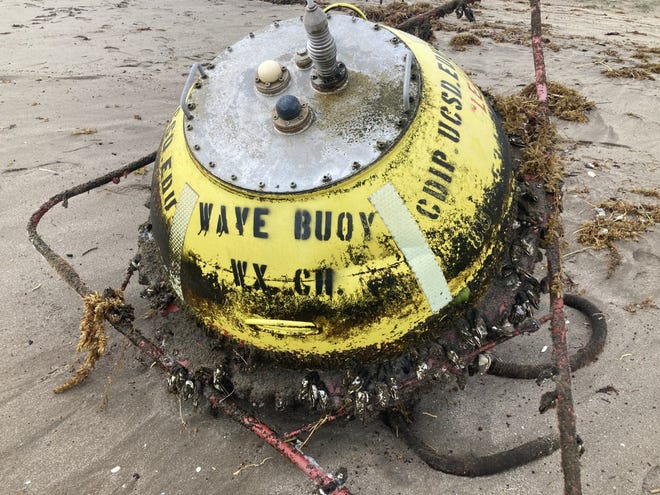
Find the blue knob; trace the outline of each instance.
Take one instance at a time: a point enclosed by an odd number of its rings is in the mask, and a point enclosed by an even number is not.
[[[284,95],[279,98],[276,103],[275,108],[278,118],[288,121],[292,120],[298,117],[303,109],[298,98],[292,95]]]

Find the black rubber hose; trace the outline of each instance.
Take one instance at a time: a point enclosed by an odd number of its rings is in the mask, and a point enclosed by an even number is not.
[[[399,411],[390,410],[383,414],[383,420],[425,462],[433,469],[454,475],[472,477],[492,475],[515,468],[549,455],[559,448],[559,437],[555,435],[543,437],[492,455],[478,456],[471,454],[461,456],[440,454],[413,433],[408,422]],[[564,295],[565,304],[585,314],[590,319],[592,334],[588,343],[569,358],[572,371],[577,370],[594,361],[603,349],[607,333],[607,328],[604,316],[598,308],[586,299],[573,295]],[[551,373],[554,369],[552,365],[522,365],[514,363],[503,363],[495,359],[489,371],[491,374],[513,378],[536,379],[546,373]]]
[[[607,334],[607,327],[604,315],[595,305],[586,299],[575,295],[565,294],[563,299],[566,305],[581,312],[589,319],[591,326],[591,336],[586,345],[569,357],[571,371],[575,371],[595,361],[604,348]],[[492,363],[487,373],[497,376],[518,379],[539,379],[539,377],[548,377],[554,374],[554,366],[550,364],[522,364],[502,361],[495,356],[492,356]]]
[[[468,477],[486,476],[500,473],[513,468],[518,467],[551,454],[559,448],[559,439],[557,435],[546,436],[498,453],[482,456],[467,454],[462,456],[440,454],[414,434],[403,416],[397,411],[388,411],[384,416],[385,423],[427,464],[435,470],[454,475]]]

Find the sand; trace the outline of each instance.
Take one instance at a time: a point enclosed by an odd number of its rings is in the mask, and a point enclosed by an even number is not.
[[[51,195],[155,150],[193,61],[208,61],[226,46],[270,22],[299,15],[301,8],[250,1],[176,1],[118,0],[90,5],[75,1],[6,1],[0,21],[0,214],[1,284],[5,301],[0,312],[0,377],[0,493],[47,494],[167,493],[309,494],[314,485],[261,441],[226,418],[194,410],[167,393],[163,375],[129,349],[122,358],[120,335],[111,332],[110,349],[86,384],[59,396],[51,390],[70,376],[82,305],[79,297],[65,285],[28,242],[24,228],[31,213]],[[579,432],[586,446],[582,469],[584,493],[651,494],[660,487],[660,435],[657,307],[624,309],[649,297],[660,303],[660,233],[646,232],[637,242],[618,242],[623,264],[608,278],[608,252],[586,249],[575,241],[577,229],[595,216],[594,205],[611,198],[658,203],[631,191],[641,188],[659,191],[660,175],[660,86],[656,80],[610,79],[601,70],[640,63],[630,55],[640,46],[660,47],[660,21],[657,2],[581,2],[557,0],[542,6],[547,37],[559,51],[546,50],[548,77],[575,88],[597,103],[587,124],[559,123],[566,165],[563,223],[566,231],[565,275],[605,312],[611,336],[599,361],[575,374],[573,383]],[[432,471],[379,421],[335,423],[318,431],[305,449],[326,469],[348,468],[348,488],[358,494],[475,493],[549,494],[563,492],[559,454],[497,476],[468,480]],[[556,429],[555,413],[537,414],[538,399],[549,387],[485,376],[471,379],[465,391],[447,396],[433,391],[422,400],[417,428],[438,451],[491,453]],[[147,218],[149,172],[73,199],[68,209],[58,207],[43,220],[40,231],[59,253],[64,253],[93,289],[119,284],[129,259],[136,253],[136,227]],[[469,71],[480,86],[501,93],[513,93],[533,80],[530,47],[481,36],[481,44],[458,52],[447,47],[453,33],[437,32],[435,43]],[[477,20],[526,30],[530,21],[526,2],[492,0],[475,9]],[[514,340],[506,351],[530,360],[548,358],[546,331]],[[568,312],[571,347],[577,347],[587,332],[579,315]],[[126,294],[141,315],[146,309],[135,287]],[[450,18],[450,25],[468,27],[464,21]],[[609,394],[597,391],[611,385]]]

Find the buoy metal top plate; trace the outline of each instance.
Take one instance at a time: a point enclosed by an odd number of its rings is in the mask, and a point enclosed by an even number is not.
[[[329,18],[329,27],[337,44],[337,59],[344,63],[348,71],[348,83],[336,93],[320,93],[311,86],[310,70],[298,68],[295,62],[298,53],[306,46],[307,38],[301,19],[294,19],[274,24],[268,29],[237,42],[215,59],[206,77],[193,86],[187,96],[187,104],[192,116],[186,127],[185,134],[189,149],[201,166],[224,183],[251,192],[280,193],[300,193],[335,184],[358,173],[377,161],[401,137],[414,115],[415,106],[404,105],[404,86],[413,102],[420,92],[420,77],[411,82],[404,58],[413,56],[409,49],[389,31],[375,24],[345,15],[334,15]],[[278,130],[287,126],[273,126],[276,103],[283,95],[294,95],[312,114],[310,123],[297,132],[288,133]],[[291,82],[276,95],[264,94],[255,88],[255,79],[260,63],[272,59],[286,68]]]

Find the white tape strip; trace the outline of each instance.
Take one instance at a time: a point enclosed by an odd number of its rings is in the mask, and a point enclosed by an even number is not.
[[[452,298],[445,276],[423,234],[400,196],[392,184],[388,183],[369,197],[370,201],[376,209],[390,232],[394,241],[404,255],[408,264],[416,276],[420,286],[431,308],[432,312],[436,312],[451,302]]]
[[[185,237],[191,217],[198,199],[198,195],[186,182],[177,200],[176,207],[171,226],[169,243],[170,253],[170,275],[172,287],[180,299],[183,299],[180,277],[181,265],[181,259]]]

